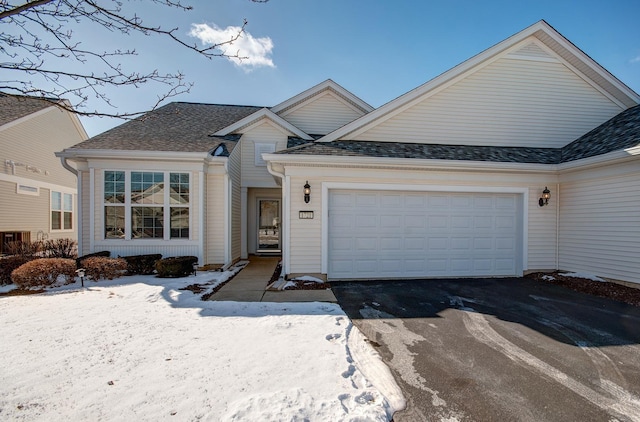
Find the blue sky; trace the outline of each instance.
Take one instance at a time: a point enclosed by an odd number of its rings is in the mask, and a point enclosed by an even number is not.
[[[86,44],[98,42],[106,46],[135,46],[140,53],[130,65],[158,69],[165,72],[182,71],[194,85],[190,93],[171,99],[177,101],[272,106],[318,83],[330,78],[375,107],[384,104],[532,24],[543,19],[636,92],[640,92],[640,6],[639,0],[523,1],[480,1],[452,0],[448,1],[304,0],[271,0],[263,5],[245,0],[186,0],[195,7],[191,12],[146,6],[146,2],[133,1],[130,6],[149,24],[177,27],[184,37],[196,41],[188,35],[195,23],[209,38],[231,26],[240,26],[244,17],[248,20],[246,40],[237,47],[252,48],[254,61],[241,66],[223,58],[206,59],[158,37],[121,36],[89,32],[83,34]],[[111,97],[122,111],[144,109],[155,102],[157,86],[132,90],[113,90]],[[123,122],[110,119],[84,118],[83,123],[90,137]]]

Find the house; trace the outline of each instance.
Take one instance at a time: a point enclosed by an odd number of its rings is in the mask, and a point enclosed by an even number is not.
[[[31,241],[60,238],[77,239],[76,214],[76,177],[62,166],[60,159],[55,157],[55,152],[83,141],[88,137],[77,116],[50,103],[33,97],[15,96],[0,93],[0,194],[0,255],[5,252],[7,243],[13,241]]]
[[[197,255],[201,263],[227,265],[250,254],[281,253],[285,275],[313,274],[333,279],[514,276],[540,270],[584,271],[612,279],[640,284],[640,97],[542,20],[411,91],[376,109],[329,79],[273,107],[171,103],[148,114],[144,121],[126,123],[57,154],[77,164],[81,196],[79,208],[82,253],[105,250],[121,255],[159,252],[166,256]],[[142,202],[137,199],[156,184],[170,187]]]

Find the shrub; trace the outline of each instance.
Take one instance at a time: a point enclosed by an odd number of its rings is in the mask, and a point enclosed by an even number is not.
[[[77,256],[77,242],[74,240],[66,238],[61,238],[59,239],[53,239],[45,241],[43,245],[43,250],[46,256],[52,258],[70,258],[75,259]]]
[[[87,254],[77,258],[76,261],[77,268],[83,268],[84,264],[83,263],[85,259],[92,257],[110,257],[110,254],[111,255],[109,251],[101,251],[99,252],[98,252]]]
[[[76,267],[74,259],[54,258],[42,258],[29,261],[13,271],[11,276],[13,281],[18,287],[23,288],[52,286],[56,284],[61,275],[64,279],[66,285],[74,280]]]
[[[7,243],[6,254],[27,257],[33,257],[38,255],[42,250],[43,246],[42,242],[38,241],[34,242],[28,241],[12,241]]]
[[[95,281],[102,279],[106,279],[111,280],[115,278],[121,277],[127,268],[127,263],[124,259],[118,258],[112,258],[101,256],[94,256],[83,259],[83,267],[86,271],[86,277]]]
[[[0,285],[6,285],[12,283],[11,274],[14,270],[18,268],[24,264],[34,259],[35,258],[17,255],[12,256],[8,256],[0,259]]]
[[[159,260],[156,264],[157,276],[162,278],[169,277],[184,277],[194,272],[193,265],[198,262],[198,258],[194,256],[182,256],[180,257],[172,257]]]
[[[156,262],[162,258],[162,254],[149,254],[145,255],[125,256],[123,257],[119,257],[127,261],[127,275],[137,275],[135,274],[146,275],[153,274],[155,267]]]

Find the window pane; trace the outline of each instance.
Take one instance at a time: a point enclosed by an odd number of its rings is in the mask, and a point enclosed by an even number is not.
[[[73,196],[70,194],[64,194],[64,204],[63,202],[64,207],[64,211],[69,211],[69,212],[73,211]]]
[[[125,213],[125,208],[121,206],[105,206],[105,238],[108,239],[120,238],[124,238],[125,230]]]
[[[73,217],[72,219],[73,214],[70,212],[64,212],[64,228],[65,230],[69,230],[73,229],[72,223]]]
[[[163,207],[131,207],[132,223],[132,238],[163,238],[163,221],[164,211]]]
[[[164,203],[164,174],[160,172],[131,172],[131,204],[157,204],[159,205]]]
[[[170,204],[180,204],[185,205],[189,203],[189,173],[170,173]]]
[[[170,213],[171,211],[170,228],[170,238],[189,238],[189,209],[180,207],[172,207]]]
[[[59,211],[52,211],[51,214],[51,226],[52,230],[59,230],[63,227],[61,225],[62,213]]]
[[[125,171],[105,171],[104,192],[104,199],[105,203],[124,203],[125,187]]]
[[[62,193],[53,191],[51,194],[51,209],[54,210],[61,210],[62,208]]]

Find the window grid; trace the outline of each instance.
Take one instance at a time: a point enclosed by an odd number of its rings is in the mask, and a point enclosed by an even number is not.
[[[104,172],[104,219],[105,239],[190,239],[190,173],[184,173],[141,171],[114,171],[110,170]],[[165,185],[170,188],[165,191]]]

